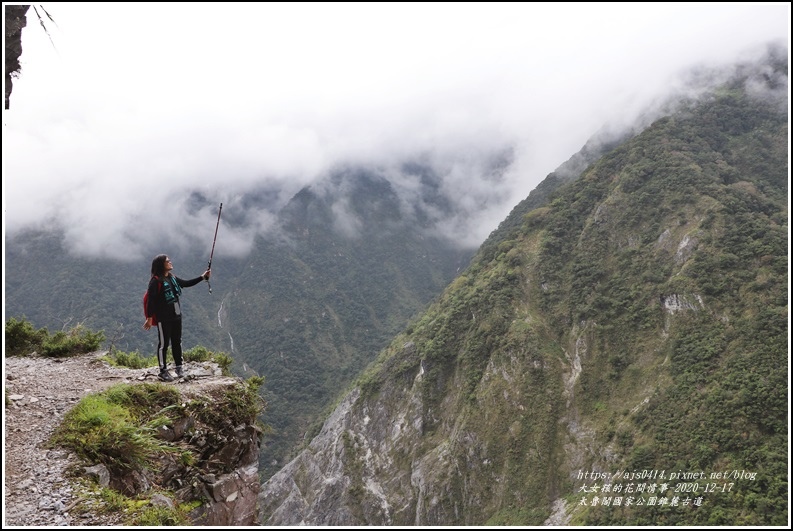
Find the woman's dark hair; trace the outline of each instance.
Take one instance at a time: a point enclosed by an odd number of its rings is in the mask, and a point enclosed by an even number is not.
[[[165,274],[165,263],[167,259],[167,254],[160,254],[153,259],[151,267],[151,274],[154,276],[163,277]]]

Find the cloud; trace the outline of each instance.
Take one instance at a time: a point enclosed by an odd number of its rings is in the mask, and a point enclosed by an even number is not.
[[[272,230],[275,212],[302,187],[317,182],[339,165],[377,167],[394,182],[407,208],[422,208],[433,218],[435,230],[475,246],[484,239],[522,198],[608,122],[618,127],[631,123],[652,103],[683,87],[679,73],[692,66],[725,64],[749,50],[755,53],[770,39],[789,41],[790,4],[329,4],[244,3],[141,6],[133,3],[59,4],[45,6],[58,25],[50,28],[53,45],[32,17],[23,33],[22,73],[15,82],[10,111],[4,111],[3,158],[4,227],[8,235],[27,227],[61,225],[74,252],[136,259],[152,245],[206,246],[207,233],[214,230],[218,202],[231,214],[222,224],[229,252],[245,254],[257,234]],[[419,176],[404,170],[405,162],[426,162],[440,179],[437,188],[449,208],[427,203]],[[355,219],[342,218],[348,231],[355,232]],[[496,163],[507,153],[511,166]],[[339,201],[338,213],[349,210]]]

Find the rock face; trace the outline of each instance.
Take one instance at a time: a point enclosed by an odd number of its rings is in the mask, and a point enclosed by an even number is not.
[[[112,367],[100,359],[104,353],[100,352],[72,358],[56,359],[37,357],[7,357],[5,363],[5,524],[14,526],[45,525],[122,525],[124,515],[118,512],[93,511],[83,495],[78,495],[72,471],[77,470],[100,486],[110,487],[128,496],[147,496],[156,484],[174,495],[151,494],[151,504],[170,505],[198,500],[202,503],[188,514],[195,525],[224,526],[253,525],[258,521],[257,500],[260,484],[258,465],[261,431],[255,424],[256,418],[235,425],[225,421],[233,415],[217,411],[218,421],[208,426],[193,415],[158,427],[157,434],[162,440],[177,444],[194,455],[190,467],[172,458],[161,457],[157,465],[145,470],[112,471],[100,464],[82,462],[71,452],[62,448],[49,448],[48,440],[67,412],[88,394],[96,393],[116,384],[132,384],[156,381],[156,369],[131,369]],[[223,408],[216,398],[242,384],[238,378],[222,376],[216,364],[190,362],[185,365],[186,377],[171,384],[179,391],[183,401],[197,401],[209,407]]]
[[[318,436],[312,440],[310,447],[277,473],[265,484],[260,497],[263,513],[268,514],[263,525],[309,525],[313,522],[321,522],[325,525],[354,526],[360,524],[360,520],[352,513],[346,503],[352,480],[345,472],[344,457],[349,450],[345,447],[345,442],[349,443],[352,406],[360,393],[354,392],[347,396],[327,420]],[[317,493],[317,496],[305,496],[305,493]]]
[[[209,472],[192,476],[197,480],[187,487],[188,499],[201,499],[206,501],[191,514],[194,524],[214,527],[255,525],[258,520],[257,498],[259,491],[258,456],[261,431],[253,425],[238,426],[220,445],[215,445],[208,454],[205,468],[209,470],[218,469],[219,475]],[[181,481],[191,476],[178,468],[173,474]],[[225,469],[231,472],[222,473]]]
[[[224,423],[219,425],[202,425],[194,416],[187,416],[171,426],[161,426],[159,437],[187,448],[197,457],[196,462],[188,466],[172,460],[162,460],[160,468],[149,481],[146,473],[135,471],[131,474],[111,479],[116,489],[131,496],[137,496],[146,492],[152,481],[175,491],[174,502],[183,503],[200,500],[202,504],[190,513],[190,517],[195,525],[220,526],[237,526],[254,525],[258,519],[257,500],[259,489],[258,460],[262,431],[251,420],[251,424],[229,425]],[[182,393],[186,397],[195,400],[205,400],[212,396],[203,390],[200,394]]]
[[[262,486],[260,505],[263,525],[382,526],[433,526],[482,524],[502,500],[513,497],[510,485],[517,480],[510,467],[523,468],[530,475],[520,481],[527,485],[554,481],[548,471],[558,462],[552,452],[559,428],[550,416],[544,426],[528,421],[534,409],[562,403],[562,365],[548,366],[526,352],[494,356],[481,375],[481,383],[473,401],[466,392],[466,368],[459,367],[448,372],[436,364],[417,360],[416,346],[406,342],[398,356],[399,362],[418,361],[410,369],[379,384],[376,392],[356,390],[349,394],[326,421],[320,433],[303,452]],[[392,376],[396,367],[382,369]],[[512,458],[522,453],[519,464]]]
[[[22,53],[21,37],[23,28],[27,25],[26,13],[31,5],[4,5],[5,14],[5,109],[10,109],[10,97],[13,86],[13,76],[19,72],[20,66],[19,58]]]

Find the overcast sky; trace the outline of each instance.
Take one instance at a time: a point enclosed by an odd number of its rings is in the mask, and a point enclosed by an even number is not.
[[[223,3],[59,3],[43,4],[56,23],[45,20],[49,37],[31,7],[23,34],[22,72],[13,85],[10,110],[3,110],[3,223],[6,234],[27,227],[64,226],[69,248],[79,253],[140,259],[155,239],[207,247],[217,218],[217,203],[232,208],[244,193],[267,182],[281,190],[282,202],[337,164],[362,164],[385,169],[405,191],[416,185],[412,176],[395,173],[398,162],[423,157],[444,176],[443,190],[463,216],[439,221],[439,227],[475,246],[549,173],[571,156],[606,122],[628,122],[650,103],[677,87],[680,71],[696,64],[722,64],[755,52],[770,39],[790,40],[790,4],[498,3],[377,4]],[[248,218],[256,222],[245,231],[226,228],[215,252],[245,253],[254,232],[270,229],[273,213],[262,209]],[[485,161],[506,147],[514,148],[515,164],[496,182],[487,179]],[[184,209],[186,192],[199,189],[213,205],[190,216]],[[168,237],[156,229],[168,226]]]

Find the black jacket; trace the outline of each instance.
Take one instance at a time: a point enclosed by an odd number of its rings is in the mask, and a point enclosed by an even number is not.
[[[152,276],[148,288],[147,315],[155,315],[157,322],[170,321],[181,319],[181,309],[179,303],[179,290],[173,290],[175,298],[172,302],[166,302],[166,296],[162,281],[159,277]],[[181,289],[193,286],[204,280],[202,276],[187,280],[171,275],[168,279],[169,283],[175,279]]]

